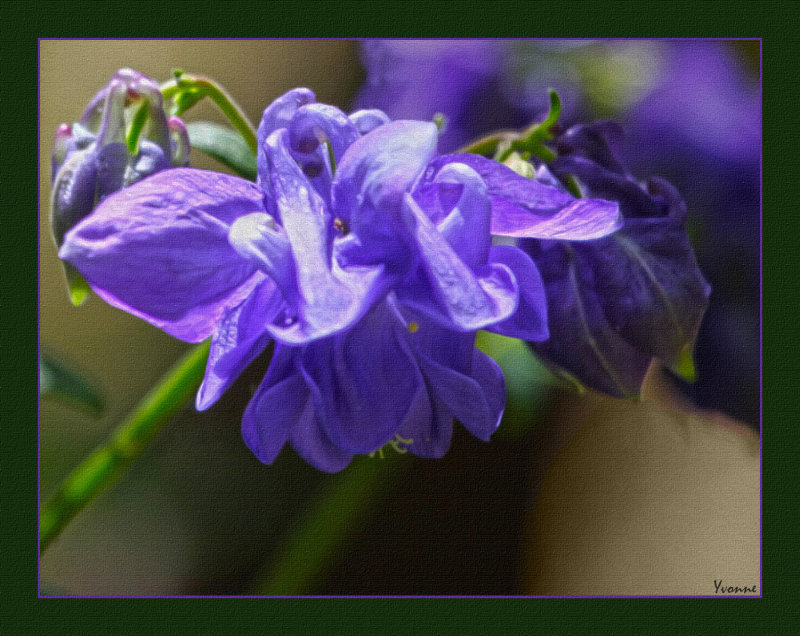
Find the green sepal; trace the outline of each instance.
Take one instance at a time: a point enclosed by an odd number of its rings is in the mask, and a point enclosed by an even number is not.
[[[89,295],[90,287],[88,283],[78,271],[70,264],[65,262],[63,263],[70,300],[73,306],[80,306],[85,302]]]
[[[697,375],[690,344],[687,343],[679,352],[676,362],[671,368],[671,370],[687,381],[690,382],[695,382]]]
[[[54,360],[46,355],[42,355],[40,362],[39,376],[40,390],[40,395],[44,398],[54,399],[58,401],[68,403],[88,411],[95,416],[101,413],[104,407],[104,403],[98,391],[84,378],[79,374]]]
[[[197,121],[186,124],[191,148],[200,150],[234,171],[241,177],[254,181],[257,173],[256,160],[246,142],[238,132],[226,126],[208,121]]]
[[[126,143],[129,153],[135,156],[138,152],[139,141],[143,130],[148,118],[149,112],[149,106],[146,101],[142,101],[138,106],[132,120],[126,136]]]

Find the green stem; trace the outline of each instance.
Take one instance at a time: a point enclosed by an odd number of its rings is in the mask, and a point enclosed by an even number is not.
[[[40,552],[44,552],[77,513],[87,505],[90,501],[114,482],[142,452],[160,429],[186,402],[196,391],[203,377],[209,346],[207,342],[195,347],[178,361],[161,380],[142,400],[135,409],[119,426],[105,444],[98,448],[71,473],[41,509],[40,530]]]
[[[182,95],[189,96],[185,106],[178,103],[178,111],[174,114],[179,115],[204,96],[209,97],[218,107],[245,140],[253,154],[257,154],[258,147],[256,130],[241,107],[235,101],[223,88],[210,79],[202,76],[193,75],[177,70],[173,72],[176,78],[161,85],[162,96],[166,99],[173,99]]]
[[[251,592],[261,595],[292,595],[308,593],[315,581],[320,579],[325,569],[333,565],[333,556],[339,553],[348,536],[353,532],[371,503],[377,500],[377,494],[388,487],[388,479],[382,479],[389,469],[388,462],[403,461],[398,458],[384,460],[376,458],[357,457],[321,494],[282,550],[278,552],[278,562],[257,577]]]

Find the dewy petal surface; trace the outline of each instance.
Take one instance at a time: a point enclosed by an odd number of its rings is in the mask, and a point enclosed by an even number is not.
[[[581,241],[595,239],[609,234],[620,228],[622,221],[617,203],[600,199],[576,199],[560,189],[519,175],[506,166],[477,155],[458,154],[438,157],[430,165],[425,175],[424,182],[432,181],[443,166],[453,163],[463,163],[474,169],[486,183],[492,204],[491,232],[495,235]]]
[[[227,236],[230,225],[240,215],[263,210],[261,190],[253,184],[237,177],[193,169],[177,168],[161,172],[105,198],[91,214],[68,233],[58,256],[76,267],[104,300],[163,329],[175,337],[196,343],[211,335],[225,312],[243,301],[263,277],[229,245]]]

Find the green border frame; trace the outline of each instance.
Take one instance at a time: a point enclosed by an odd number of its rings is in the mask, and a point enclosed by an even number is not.
[[[699,622],[717,631],[741,632],[750,627],[767,632],[766,619],[776,620],[783,630],[799,622],[800,606],[789,598],[800,579],[796,560],[798,531],[785,485],[796,482],[797,465],[790,440],[797,423],[784,411],[796,386],[798,361],[786,357],[789,329],[797,324],[785,295],[800,257],[789,243],[796,213],[790,191],[797,169],[797,107],[796,36],[790,36],[792,5],[778,2],[654,3],[612,2],[389,2],[378,5],[366,2],[274,3],[225,2],[198,10],[193,3],[121,3],[10,3],[4,6],[0,57],[4,62],[3,85],[3,255],[4,283],[3,362],[14,365],[14,373],[3,375],[2,441],[3,494],[2,535],[4,603],[0,623],[2,633],[153,633],[160,626],[172,633],[368,633],[482,632],[487,633],[614,631],[627,627],[702,632]],[[38,277],[35,245],[37,182],[30,174],[37,143],[37,38],[176,37],[186,37],[488,37],[762,37],[767,81],[764,87],[765,177],[765,341],[764,512],[763,599],[588,600],[502,599],[320,599],[150,599],[38,599],[36,563],[37,403],[36,373]]]

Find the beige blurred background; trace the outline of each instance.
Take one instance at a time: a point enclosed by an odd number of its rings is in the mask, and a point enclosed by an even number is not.
[[[672,398],[661,396],[642,403],[614,401],[592,395],[568,397],[558,417],[550,420],[535,433],[533,495],[517,505],[529,507],[520,589],[508,593],[563,594],[714,594],[714,579],[741,586],[760,585],[759,516],[759,447],[756,435],[734,423],[675,412]],[[119,67],[129,66],[164,82],[174,67],[211,76],[224,85],[256,123],[265,104],[285,90],[302,85],[312,88],[320,100],[346,108],[362,78],[354,42],[261,41],[255,42],[206,41],[42,41],[40,52],[41,199],[40,222],[40,328],[42,349],[85,374],[102,388],[108,407],[99,419],[45,400],[41,409],[42,496],[46,497],[81,457],[106,437],[116,423],[185,349],[185,345],[143,322],[92,298],[80,309],[70,305],[48,226],[49,154],[52,135],[60,123],[78,120],[85,104]],[[143,482],[122,482],[84,513],[43,558],[42,573],[49,580],[76,594],[180,594],[192,589],[194,553],[180,542],[191,535],[192,511],[163,504],[172,495],[167,484],[144,478]],[[211,105],[203,104],[191,110],[188,118],[221,120]],[[194,153],[191,160],[195,167],[220,168]],[[107,538],[116,534],[127,538],[120,544]]]

